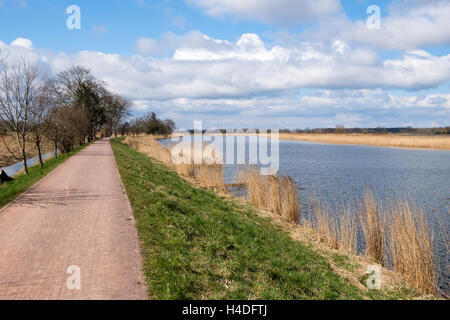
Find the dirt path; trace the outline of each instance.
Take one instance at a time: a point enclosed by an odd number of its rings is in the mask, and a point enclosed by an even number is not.
[[[147,299],[137,235],[131,210],[121,186],[120,178],[109,141],[102,141],[92,145],[70,158],[40,183],[0,213],[0,299]],[[74,266],[72,275],[66,272],[69,266]],[[79,283],[81,288],[77,289]]]

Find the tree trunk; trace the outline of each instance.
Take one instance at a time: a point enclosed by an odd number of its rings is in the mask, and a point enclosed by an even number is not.
[[[54,154],[56,160],[58,156],[58,154],[57,141],[55,139],[54,144]]]
[[[38,152],[38,156],[40,167],[43,168],[43,162],[42,155],[41,151],[40,142],[39,140],[36,141],[36,145]]]
[[[27,161],[26,150],[25,137],[23,136],[21,137],[20,138],[18,133],[16,133],[17,141],[20,148],[22,152],[22,158],[24,171],[27,176],[28,174],[28,170]],[[22,143],[20,143],[20,140],[22,140]]]
[[[22,147],[22,151],[23,165],[25,174],[28,175],[28,171],[27,160],[26,154],[25,147]]]

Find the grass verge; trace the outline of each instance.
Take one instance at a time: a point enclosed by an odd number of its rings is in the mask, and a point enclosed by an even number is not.
[[[64,154],[59,154],[57,158],[50,158],[44,162],[44,167],[42,168],[38,165],[33,166],[29,168],[29,174],[22,173],[14,176],[14,180],[0,185],[0,209],[15,199],[21,194],[47,175],[54,169],[61,164],[70,157],[86,147],[89,144],[84,144],[86,145],[76,147],[71,152]]]
[[[283,230],[272,223],[270,219],[257,215],[254,208],[234,200],[225,199],[211,191],[200,189],[193,186],[163,164],[156,161],[122,143],[119,138],[111,141],[120,174],[134,212],[138,232],[141,243],[145,273],[150,297],[157,299],[360,299],[369,296],[368,292],[360,289],[348,280],[335,273],[326,258],[314,251],[310,246],[294,240]]]

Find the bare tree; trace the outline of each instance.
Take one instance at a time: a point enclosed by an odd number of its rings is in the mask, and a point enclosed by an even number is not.
[[[77,140],[81,145],[89,130],[89,120],[86,111],[78,108],[72,108],[63,106],[54,108],[51,112],[50,125],[47,129],[47,135],[55,144],[55,150],[59,145],[63,153],[66,153],[72,150]]]
[[[105,99],[106,119],[106,135],[109,136],[113,134],[117,138],[119,127],[124,119],[129,116],[130,112],[131,102],[127,99],[116,94],[108,94],[103,98]]]
[[[88,137],[89,141],[93,139],[98,131],[105,122],[106,114],[105,104],[103,98],[106,92],[105,84],[94,77],[87,68],[79,66],[75,66],[68,70],[60,73],[56,77],[55,93],[54,95],[58,105],[74,108],[78,108],[84,110],[88,116],[90,129]]]
[[[61,133],[57,123],[57,115],[58,111],[57,107],[53,104],[50,108],[48,112],[48,116],[45,120],[45,129],[44,134],[46,138],[52,142],[53,142],[54,148],[54,157],[57,158],[58,156],[58,144],[61,138]]]
[[[6,148],[16,160],[23,161],[24,172],[28,174],[27,158],[26,151],[26,139],[29,129],[29,124],[30,110],[32,105],[36,100],[42,88],[42,72],[39,62],[27,60],[26,58],[21,58],[18,63],[12,65],[2,64],[0,71],[0,119],[4,124],[7,129],[15,138],[20,154],[16,154],[7,144],[3,138],[2,139]]]
[[[40,166],[43,167],[43,162],[41,148],[41,143],[45,135],[47,128],[50,124],[48,120],[51,114],[52,103],[52,99],[50,90],[51,86],[51,82],[47,81],[43,86],[39,94],[33,103],[31,104],[30,111],[29,125],[30,129],[30,139],[35,145],[38,152],[38,158]]]

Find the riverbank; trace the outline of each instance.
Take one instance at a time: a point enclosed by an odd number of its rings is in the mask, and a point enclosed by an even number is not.
[[[267,212],[251,206],[244,200],[211,191],[187,181],[165,165],[114,139],[112,145],[122,179],[133,209],[141,242],[145,272],[150,297],[158,299],[393,299],[434,298],[421,295],[409,289],[400,276],[382,267],[382,290],[370,290],[366,287],[367,267],[376,264],[364,257],[355,257],[336,250],[331,250],[318,243],[300,227],[278,220]]]
[[[14,158],[8,150],[8,148],[16,154],[17,155],[21,153],[18,149],[17,144],[13,136],[8,135],[6,136],[0,136],[0,167],[6,167],[11,165],[17,162],[17,159]],[[26,151],[28,159],[32,158],[38,155],[38,152],[35,144],[27,140],[26,145]],[[54,147],[53,143],[45,139],[41,142],[41,153],[44,154],[53,151]],[[8,147],[5,146],[5,141]]]
[[[0,209],[12,201],[36,183],[47,175],[70,157],[75,154],[90,144],[85,144],[85,145],[77,147],[69,153],[63,154],[59,154],[57,158],[51,158],[44,161],[44,166],[42,169],[39,164],[29,167],[29,174],[27,175],[24,173],[19,173],[14,176],[12,181],[0,185]]]
[[[383,135],[357,134],[307,134],[285,133],[280,133],[280,140],[289,140],[324,143],[337,144],[365,145],[383,147],[406,148],[432,149],[441,150],[450,150],[450,136],[424,136],[402,135],[393,135],[395,134]]]

